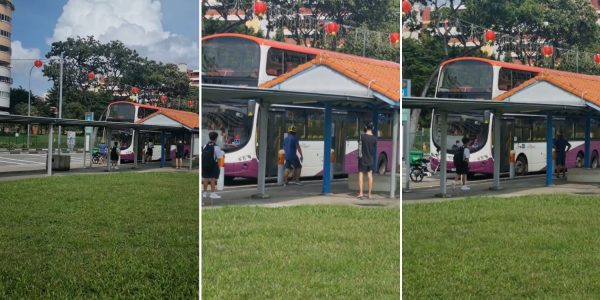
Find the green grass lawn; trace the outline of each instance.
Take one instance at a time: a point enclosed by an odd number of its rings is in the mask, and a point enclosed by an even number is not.
[[[147,298],[196,299],[198,295],[198,175],[186,173],[156,173],[134,174],[119,174],[58,177],[0,183],[0,298],[4,299]]]
[[[202,277],[203,299],[398,299],[400,295],[399,209],[390,209],[325,206],[301,206],[282,208],[254,208],[242,207],[202,210]]]
[[[600,197],[551,195],[553,196],[534,196],[506,199],[482,198],[431,204],[403,205],[403,294],[406,299],[486,299],[491,298],[506,299],[519,298],[586,299],[597,298],[600,294]]]

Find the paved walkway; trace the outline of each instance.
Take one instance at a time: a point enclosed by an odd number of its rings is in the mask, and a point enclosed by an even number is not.
[[[366,207],[400,207],[400,199],[388,199],[389,193],[374,194],[372,200],[359,200],[355,197],[356,191],[349,191],[347,187],[347,179],[337,179],[332,182],[331,189],[332,195],[322,195],[322,181],[317,181],[305,182],[302,186],[292,185],[284,187],[271,184],[266,184],[266,192],[270,197],[266,199],[255,199],[251,196],[256,193],[256,186],[230,187],[225,187],[224,191],[218,193],[223,197],[218,199],[203,198],[203,208],[215,208],[229,206],[248,206],[279,207],[301,205],[346,205]]]
[[[500,184],[502,190],[492,190],[488,189],[493,185],[492,179],[488,180],[474,181],[469,183],[471,191],[462,191],[459,187],[452,189],[452,180],[449,180],[447,188],[448,198],[440,198],[435,195],[439,193],[439,181],[437,186],[427,185],[413,188],[409,191],[403,191],[402,196],[402,204],[425,203],[457,200],[472,197],[512,197],[530,195],[566,194],[579,195],[600,195],[600,187],[598,184],[578,183],[567,182],[565,179],[554,179],[555,186],[545,187],[545,174],[531,176],[524,178],[517,178],[513,180],[502,178]]]

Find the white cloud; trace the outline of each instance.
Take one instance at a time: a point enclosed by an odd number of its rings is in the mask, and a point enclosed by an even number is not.
[[[127,46],[137,50],[141,55],[167,63],[186,63],[196,68],[198,59],[198,43],[176,34],[164,30],[162,24],[161,2],[157,0],[69,0],[64,7],[61,15],[55,27],[53,36],[48,42],[64,40],[70,37],[82,36],[83,37],[91,35],[102,42],[107,42],[113,40],[120,40]],[[190,26],[194,26],[194,22],[190,22]]]

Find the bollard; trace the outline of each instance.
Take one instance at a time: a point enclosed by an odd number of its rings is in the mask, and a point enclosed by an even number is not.
[[[335,152],[332,148],[330,155],[330,179],[333,180],[334,171],[335,153]]]
[[[277,185],[283,185],[284,183],[284,168],[285,156],[285,152],[282,148],[278,153],[278,158],[277,181]]]
[[[224,163],[225,155],[222,155],[218,160],[219,169],[220,169],[219,177],[217,181],[217,189],[218,191],[222,191],[224,188]]]
[[[509,179],[514,179],[515,175],[515,151],[513,150],[511,150],[509,156]]]

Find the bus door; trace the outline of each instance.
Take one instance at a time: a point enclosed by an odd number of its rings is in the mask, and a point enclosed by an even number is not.
[[[500,172],[509,172],[509,155],[511,150],[515,150],[513,148],[514,142],[513,144],[514,130],[515,130],[514,125],[514,118],[501,118],[500,148],[501,146],[500,151],[501,155],[500,160]]]
[[[346,145],[346,126],[344,126],[347,116],[348,115],[342,114],[333,114],[333,124],[332,133],[333,133],[332,140],[332,147],[335,151],[334,156],[334,166],[333,170],[334,174],[344,173],[344,164]]]
[[[285,126],[285,111],[276,109],[269,111],[268,124],[267,149],[267,162],[266,177],[277,177],[277,171],[278,153],[280,149],[283,149],[283,138],[286,131]]]

